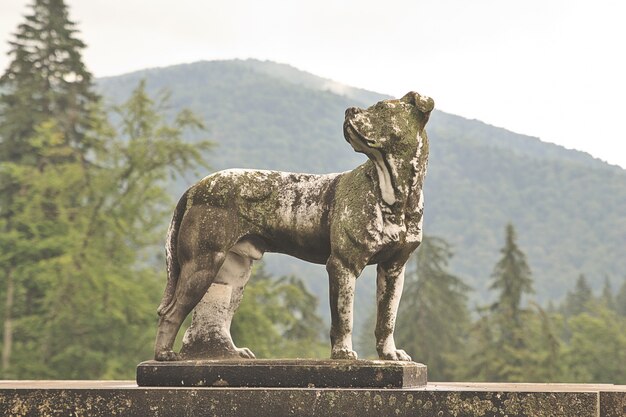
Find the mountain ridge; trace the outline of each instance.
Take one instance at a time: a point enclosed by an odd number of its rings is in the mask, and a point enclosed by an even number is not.
[[[320,77],[304,70],[299,69],[289,64],[251,58],[245,59],[221,60],[205,60],[162,67],[147,68],[118,75],[98,78],[97,82],[100,83],[121,77],[149,77],[151,73],[167,70],[182,69],[186,67],[200,67],[217,63],[233,63],[279,80],[287,81],[292,84],[301,86],[311,90],[330,92],[360,102],[364,105],[373,104],[378,101],[394,97],[390,95],[371,91],[343,84],[328,78]],[[510,130],[505,127],[497,126],[478,119],[465,117],[436,109],[433,111],[446,119],[444,123],[449,124],[453,121],[474,122],[487,128],[496,130],[501,135],[494,135],[499,139],[505,138],[510,141],[515,141],[516,148],[526,148],[529,144],[528,140],[533,141],[532,149],[543,148],[541,152],[533,153],[539,157],[545,157],[546,149],[554,149],[547,154],[563,151],[570,152],[571,160],[594,166],[601,164],[603,168],[625,170],[619,166],[611,164],[584,151],[567,147],[541,139],[541,138]],[[494,146],[503,146],[500,142],[489,138]],[[563,155],[558,158],[562,159]]]
[[[520,248],[526,252],[536,281],[537,297],[540,301],[560,298],[571,288],[580,273],[586,273],[593,288],[600,288],[606,274],[620,279],[626,269],[626,262],[620,251],[626,244],[626,220],[622,214],[626,203],[626,171],[581,152],[477,121],[435,110],[427,127],[431,143],[430,165],[425,187],[426,200],[425,233],[442,237],[452,243],[456,254],[450,267],[475,289],[475,301],[484,303],[490,296],[488,291],[489,277],[503,243],[505,223],[512,222],[518,230]],[[112,102],[121,102],[142,77],[147,80],[148,90],[153,93],[164,88],[171,90],[171,111],[186,106],[199,113],[209,126],[209,134],[188,136],[190,142],[207,136],[219,142],[219,147],[206,158],[215,169],[237,167],[320,173],[343,171],[357,167],[365,158],[353,152],[342,137],[343,111],[350,106],[366,107],[390,96],[346,86],[339,95],[336,83],[283,64],[254,60],[200,61],[199,62],[146,70],[97,80],[100,92]],[[268,261],[272,272],[319,276],[322,281],[310,283],[323,298],[326,272],[279,257]],[[172,195],[176,199],[193,179],[172,185]],[[373,296],[373,280],[367,279],[366,297]],[[335,92],[327,90],[334,84]]]

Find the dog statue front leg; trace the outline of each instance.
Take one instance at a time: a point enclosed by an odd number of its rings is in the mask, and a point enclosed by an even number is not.
[[[353,308],[355,285],[356,278],[358,274],[346,267],[342,261],[337,257],[331,256],[326,265],[329,277],[329,287],[331,318],[331,329],[330,333],[331,343],[331,359],[357,359],[357,354],[352,348]]]
[[[394,331],[397,312],[403,287],[404,279],[405,265],[392,264],[388,265],[379,264],[377,268],[377,319],[375,332],[377,351],[381,360],[391,360],[410,361],[411,358],[404,350],[396,348],[394,337]]]

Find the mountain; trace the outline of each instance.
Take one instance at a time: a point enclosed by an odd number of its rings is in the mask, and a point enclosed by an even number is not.
[[[607,275],[617,284],[626,273],[626,171],[598,160],[585,153],[571,150],[483,123],[435,110],[427,127],[430,140],[430,163],[425,188],[425,232],[445,239],[454,245],[455,256],[450,267],[475,289],[473,299],[480,303],[487,301],[490,274],[499,257],[499,248],[503,245],[505,224],[510,221],[516,227],[520,246],[527,255],[533,274],[537,296],[540,301],[560,298],[572,287],[578,275],[584,273],[594,288],[599,288]],[[152,69],[98,80],[98,88],[110,103],[122,101],[141,79],[146,79],[149,92],[169,90],[171,111],[188,106],[205,120],[209,131],[187,138],[192,141],[207,137],[220,145],[205,157],[216,170],[230,167],[274,169],[318,173],[343,171],[356,167],[365,157],[354,153],[342,137],[343,110],[351,106],[368,106],[388,96],[339,84],[282,64],[252,60],[203,62]],[[315,293],[327,299],[325,270],[281,255],[268,258],[269,269],[275,273],[296,273],[306,279]],[[371,270],[359,285],[361,298],[373,296],[374,284]],[[172,185],[172,194],[176,200],[185,187],[197,179],[190,177]]]

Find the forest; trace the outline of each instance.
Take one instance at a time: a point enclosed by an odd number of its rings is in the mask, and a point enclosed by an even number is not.
[[[177,196],[191,182],[216,169],[232,166],[323,172],[351,169],[361,158],[349,150],[339,133],[345,107],[368,104],[385,96],[357,89],[343,89],[340,96],[317,78],[277,64],[248,61],[199,63],[95,80],[82,60],[84,44],[63,0],[35,0],[10,42],[11,63],[0,78],[0,334],[2,345],[0,379],[132,379],[136,364],[152,356],[157,307],[165,282],[162,247],[167,223]],[[426,237],[407,267],[407,280],[398,319],[397,341],[415,360],[428,364],[431,381],[626,382],[626,261],[621,253],[626,238],[623,208],[626,204],[626,173],[585,155],[438,111],[429,125],[432,152],[427,187]],[[327,308],[322,296],[325,279],[317,268],[277,266],[270,261],[257,265],[231,330],[238,346],[249,346],[259,357],[328,357]],[[357,321],[361,357],[373,357],[373,316],[368,307]],[[357,304],[373,305],[364,292]],[[364,287],[374,285],[370,276],[362,277]]]

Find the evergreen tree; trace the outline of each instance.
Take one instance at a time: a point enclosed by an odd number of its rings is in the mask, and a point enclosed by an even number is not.
[[[626,292],[623,285],[618,294],[614,296],[611,287],[610,282],[607,277],[601,294],[597,299],[593,297],[592,291],[586,280],[585,276],[581,274],[578,279],[575,288],[569,291],[561,307],[565,317],[562,338],[564,345],[562,358],[563,364],[561,375],[561,381],[567,382],[590,383],[610,383],[623,384],[626,379],[626,324],[626,318],[620,314],[620,300]]]
[[[621,316],[626,317],[626,278],[625,278],[615,298],[615,302],[616,310]]]
[[[193,146],[181,141],[182,130],[200,125],[189,112],[183,111],[169,124],[157,110],[157,105],[146,94],[143,84],[133,93],[130,100],[117,109],[122,125],[117,132],[105,122],[105,116],[91,87],[91,76],[81,61],[80,51],[85,45],[75,37],[76,31],[62,0],[36,0],[24,24],[20,25],[11,46],[12,62],[0,81],[0,204],[0,251],[2,335],[2,378],[83,378],[128,376],[135,362],[150,355],[153,309],[158,300],[159,284],[151,261],[143,259],[145,249],[160,240],[164,216],[170,207],[163,183],[171,173],[181,173],[200,160],[200,151],[208,147],[203,141]]]
[[[522,296],[533,292],[531,272],[526,260],[526,256],[518,247],[516,241],[516,234],[512,224],[507,224],[506,229],[505,245],[501,250],[502,257],[496,265],[492,274],[492,282],[490,289],[499,291],[498,301],[493,306],[493,308],[510,317],[515,323],[519,323],[519,315],[521,307]]]
[[[571,337],[564,354],[565,364],[565,371],[562,379],[568,382],[591,383],[605,383],[622,384],[626,383],[626,319],[603,305],[599,304],[590,306],[589,310],[571,317],[568,324],[571,330]]]
[[[536,382],[557,382],[561,379],[562,371],[562,348],[563,344],[556,329],[561,322],[561,317],[555,314],[551,314],[533,302],[532,305],[533,309],[529,309],[524,316],[526,320],[525,324],[526,332],[525,336],[527,340],[526,344],[528,348],[528,361],[524,375],[524,380]]]
[[[490,289],[499,291],[498,300],[488,309],[482,309],[483,315],[470,334],[468,349],[469,358],[475,362],[465,373],[469,379],[496,381],[524,381],[534,377],[529,370],[542,360],[533,345],[540,345],[541,338],[539,330],[550,329],[547,325],[542,326],[541,322],[531,310],[522,308],[522,296],[532,292],[532,279],[525,255],[517,246],[514,227],[509,223],[506,228],[505,246],[500,250],[502,257],[495,266],[492,276],[493,281]],[[475,364],[482,364],[484,369],[477,368]]]
[[[493,382],[557,382],[561,374],[561,344],[554,330],[553,321],[541,308],[535,305],[535,309],[525,309],[521,311],[521,325],[509,330],[505,327],[511,325],[501,314],[488,308],[479,309],[480,317],[473,324],[465,345],[465,357],[457,367],[457,379],[463,380]],[[504,339],[504,334],[511,335],[512,339]]]
[[[615,310],[616,308],[615,299],[612,287],[611,282],[608,276],[604,278],[605,280],[601,295],[600,294],[599,302],[606,307],[611,310]]]
[[[504,365],[497,345],[496,328],[490,308],[478,308],[477,312],[479,315],[478,319],[472,323],[465,346],[465,355],[466,359],[457,370],[458,380],[477,381],[499,381],[499,371]]]
[[[63,134],[58,131],[54,122],[48,122],[41,125],[29,142],[43,163],[40,167],[4,161],[0,167],[0,176],[4,185],[18,183],[21,192],[12,197],[11,206],[7,205],[13,214],[0,220],[5,231],[0,238],[0,262],[6,274],[6,296],[4,300],[3,362],[2,367],[5,378],[11,366],[13,352],[24,354],[28,347],[21,346],[23,338],[28,338],[26,331],[40,336],[42,320],[36,320],[43,316],[46,291],[52,287],[51,277],[46,274],[44,265],[52,266],[55,260],[63,257],[65,247],[71,238],[71,207],[64,207],[63,201],[72,193],[71,187],[76,186],[82,174],[81,166],[67,162],[56,164],[52,167],[47,162],[68,152],[67,146],[62,143]],[[15,330],[17,339],[18,349],[13,349]],[[6,227],[10,221],[11,227]]]
[[[428,364],[430,377],[435,380],[449,380],[453,378],[454,370],[469,324],[469,312],[466,305],[469,288],[463,281],[448,270],[448,264],[452,254],[449,244],[439,237],[425,237],[412,260],[414,268],[407,272],[403,301],[400,306],[396,338],[399,346],[403,347],[415,359]]]
[[[99,101],[92,88],[92,77],[82,62],[81,51],[86,45],[76,37],[76,26],[69,18],[67,8],[63,0],[34,0],[30,13],[25,17],[26,21],[19,26],[13,40],[9,42],[11,47],[9,53],[13,58],[4,74],[0,78],[0,109],[2,116],[0,127],[0,161],[6,161],[34,163],[36,156],[35,149],[28,139],[34,135],[37,126],[49,119],[55,119],[58,129],[64,133],[63,140],[73,147],[80,149],[83,157],[88,149],[94,146],[87,134],[92,128],[92,106]]]
[[[529,361],[527,340],[525,336],[526,329],[522,320],[522,296],[533,292],[531,272],[526,260],[526,255],[517,247],[515,229],[511,223],[506,226],[504,247],[500,250],[502,257],[496,265],[492,274],[492,282],[490,289],[499,291],[498,299],[496,303],[491,306],[494,311],[493,323],[496,327],[495,340],[502,363],[498,370],[499,375],[494,379],[504,381],[520,381],[525,379],[524,370]]]
[[[19,27],[10,45],[9,53],[13,58],[4,74],[0,78],[0,226],[5,242],[11,242],[0,259],[0,273],[4,286],[0,291],[3,296],[3,342],[2,369],[6,371],[9,367],[13,350],[14,324],[21,314],[34,314],[41,307],[46,281],[18,271],[24,262],[44,261],[58,255],[58,249],[54,237],[64,222],[64,208],[59,206],[61,192],[46,185],[46,174],[51,181],[56,174],[69,168],[65,163],[75,161],[87,166],[87,153],[98,147],[99,137],[93,133],[100,128],[102,121],[97,112],[98,96],[91,90],[91,76],[82,63],[80,52],[84,45],[75,35],[74,24],[69,20],[67,9],[62,0],[36,0],[31,6],[31,12]],[[35,192],[41,192],[44,199],[40,207],[46,218],[41,221],[49,226],[39,228],[24,222],[23,202],[26,195],[39,202]],[[28,300],[29,307],[25,310],[20,308],[21,300]],[[48,170],[54,164],[60,169],[53,173]],[[40,242],[49,242],[52,247],[45,247]],[[74,195],[64,195],[68,198],[75,199]],[[76,199],[69,205],[78,204]]]
[[[563,309],[566,316],[575,316],[588,310],[593,299],[593,293],[584,275],[580,274],[577,280],[574,290],[567,293],[566,296]]]

